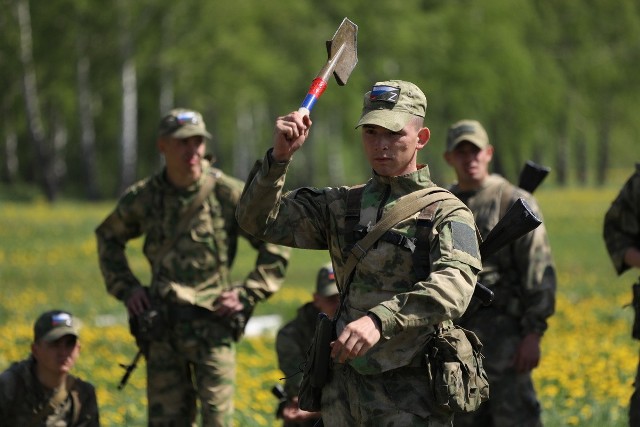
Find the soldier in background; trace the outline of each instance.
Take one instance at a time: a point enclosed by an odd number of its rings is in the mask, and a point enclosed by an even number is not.
[[[620,275],[632,268],[640,269],[640,164],[636,164],[636,172],[628,179],[606,213],[604,220],[603,235],[607,250],[617,273]],[[634,391],[630,400],[629,416],[630,426],[635,427],[640,426],[640,362],[634,384]],[[634,297],[634,310],[640,310],[636,305],[638,301]],[[636,311],[636,323],[640,314]],[[635,337],[640,339],[640,335]]]
[[[78,320],[69,313],[61,310],[52,310],[41,314],[34,325],[34,338],[31,348],[31,354],[27,359],[14,363],[0,375],[0,427],[30,426],[61,427],[96,427],[100,425],[97,401],[94,386],[69,373],[80,355],[80,344],[78,334]]]
[[[310,412],[299,409],[298,404],[298,394],[302,377],[300,373],[301,366],[305,360],[307,351],[312,341],[319,313],[326,313],[331,319],[334,315],[340,302],[338,290],[332,265],[328,263],[318,271],[315,291],[313,295],[313,301],[307,303],[298,309],[296,317],[281,328],[278,332],[276,340],[276,349],[278,357],[279,366],[285,377],[284,393],[287,397],[287,402],[282,411],[283,427],[313,427],[320,417],[320,413]]]
[[[272,148],[258,161],[248,179],[237,212],[240,225],[255,236],[277,244],[308,249],[328,250],[341,289],[345,290],[344,308],[337,319],[336,339],[331,345],[332,366],[329,379],[322,389],[321,411],[324,424],[328,426],[450,426],[453,415],[450,410],[439,407],[429,389],[424,356],[427,343],[434,335],[436,328],[460,316],[469,304],[481,265],[473,215],[460,201],[452,197],[437,203],[429,221],[417,221],[418,212],[395,224],[366,254],[362,254],[352,276],[348,278],[345,266],[352,246],[404,196],[437,187],[431,180],[428,166],[417,162],[418,153],[428,142],[431,132],[424,125],[427,102],[425,95],[414,83],[398,80],[377,82],[365,95],[361,117],[358,124],[365,156],[373,170],[371,178],[360,190],[359,198],[346,198],[357,189],[348,187],[300,188],[284,194],[283,189],[286,172],[294,154],[305,142],[312,124],[309,116],[296,111],[276,119]],[[419,264],[414,262],[410,241],[424,225],[429,228]],[[350,229],[346,226],[353,220],[357,223]]]
[[[541,426],[541,410],[530,374],[540,361],[540,342],[547,327],[547,320],[555,311],[556,276],[549,243],[544,225],[541,226],[486,259],[482,259],[483,268],[478,280],[496,294],[493,303],[466,314],[456,323],[476,333],[483,343],[484,365],[490,384],[490,399],[474,412],[466,414],[457,414],[453,422],[456,427],[484,427]],[[538,218],[543,219],[534,196],[514,186],[501,176],[488,173],[493,151],[485,129],[476,120],[462,120],[449,127],[445,156],[447,163],[454,168],[458,182],[449,189],[472,210],[480,234],[484,238],[517,199],[523,197]]]
[[[206,140],[211,138],[200,113],[185,109],[173,109],[160,121],[157,146],[167,164],[162,171],[131,186],[119,200],[115,209],[96,230],[100,267],[109,293],[125,304],[130,316],[139,316],[151,309],[159,312],[146,350],[148,418],[149,426],[196,426],[196,399],[199,399],[203,426],[231,426],[233,419],[236,359],[236,342],[243,333],[245,324],[255,305],[266,299],[281,287],[288,261],[289,249],[265,243],[248,235],[239,228],[234,213],[243,188],[243,183],[215,168],[205,158]],[[127,241],[145,235],[144,253],[151,266],[153,274],[150,286],[143,286],[129,267],[125,251]],[[229,271],[235,255],[239,235],[247,239],[257,252],[255,267],[238,286],[230,282]]]

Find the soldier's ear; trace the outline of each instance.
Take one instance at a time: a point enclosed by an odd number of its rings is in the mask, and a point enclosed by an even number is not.
[[[419,130],[418,135],[418,144],[420,150],[422,148],[426,145],[430,138],[430,130],[426,127],[424,127]]]

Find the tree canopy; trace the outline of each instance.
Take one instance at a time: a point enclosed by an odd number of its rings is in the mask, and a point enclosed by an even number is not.
[[[242,178],[270,144],[274,118],[297,108],[316,74],[326,61],[325,40],[330,39],[344,16],[358,24],[358,64],[345,88],[332,83],[314,109],[312,137],[293,166],[289,183],[309,185],[355,184],[368,177],[368,166],[361,161],[358,133],[353,127],[359,115],[363,93],[377,80],[397,79],[412,80],[426,92],[428,103],[426,122],[433,137],[420,159],[428,163],[437,182],[453,178],[442,159],[446,130],[453,121],[471,117],[483,122],[496,149],[495,170],[513,179],[527,158],[553,167],[556,183],[605,184],[611,167],[631,167],[629,159],[637,158],[637,146],[640,80],[635,71],[640,63],[640,7],[634,0],[573,2],[569,1],[472,0],[380,2],[326,0],[322,2],[303,0],[276,2],[237,0],[233,2],[185,0],[179,2],[118,0],[104,3],[76,0],[37,3],[26,0],[0,0],[6,12],[0,16],[0,87],[2,96],[0,175],[6,184],[37,183],[51,201],[61,194],[93,198],[117,196],[127,184],[158,169],[160,160],[155,148],[156,128],[161,115],[176,105],[201,110],[214,137],[211,147],[221,168]]]

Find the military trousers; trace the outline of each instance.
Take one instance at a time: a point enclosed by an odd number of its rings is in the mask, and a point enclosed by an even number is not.
[[[421,427],[449,427],[453,424],[451,412],[438,410],[433,407],[428,388],[425,367],[405,367],[374,375],[363,375],[359,373],[348,364],[335,364],[332,369],[331,379],[323,389],[321,406],[322,418],[325,426],[340,427],[375,427],[386,426]]]
[[[235,353],[235,343],[232,338],[230,329],[218,321],[199,319],[188,322],[184,321],[172,325],[167,331],[166,340],[151,342],[147,362],[147,390],[149,427],[196,427],[197,399],[200,404],[200,411],[203,427],[227,427],[233,425],[233,419],[236,366]]]

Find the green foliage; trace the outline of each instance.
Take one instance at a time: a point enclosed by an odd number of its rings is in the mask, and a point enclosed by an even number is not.
[[[603,189],[559,189],[545,182],[537,194],[551,242],[558,275],[558,305],[543,341],[543,360],[534,375],[546,426],[621,427],[626,425],[626,410],[637,363],[637,343],[630,339],[631,313],[621,307],[630,300],[631,275],[617,278],[606,254],[601,236],[603,215],[630,170],[614,170],[612,176],[613,184]],[[117,363],[128,363],[135,353],[133,340],[128,333],[123,305],[106,293],[99,271],[93,230],[113,207],[112,202],[95,204],[62,201],[53,206],[38,200],[29,203],[9,200],[2,195],[0,217],[0,280],[4,295],[0,303],[0,331],[5,343],[0,349],[0,369],[5,369],[11,361],[25,357],[31,339],[33,319],[41,312],[54,306],[67,309],[78,315],[85,325],[81,332],[82,354],[74,372],[96,384],[103,426],[139,426],[145,424],[144,361],[134,372],[125,390],[117,391],[116,386],[123,371]],[[249,427],[273,425],[276,400],[269,391],[282,375],[277,368],[273,336],[243,339],[238,348],[238,385],[236,397],[236,424]],[[286,320],[292,318],[297,307],[310,299],[317,268],[327,261],[327,252],[294,250],[285,285],[266,302],[258,306],[256,314],[279,314]],[[141,250],[141,241],[136,239],[128,250],[132,267],[144,283],[149,277],[149,269]],[[255,261],[255,253],[242,243],[233,272],[234,279],[241,279]]]
[[[604,184],[609,167],[628,166],[634,140],[640,128],[636,96],[640,82],[634,74],[640,61],[637,46],[640,41],[640,9],[634,0],[590,0],[586,4],[564,1],[487,0],[479,3],[470,0],[381,2],[327,0],[321,3],[303,0],[270,3],[253,0],[237,0],[231,3],[188,0],[180,2],[116,1],[98,5],[86,0],[67,0],[42,4],[31,3],[33,50],[42,114],[48,138],[56,122],[64,124],[69,140],[63,152],[67,165],[65,182],[72,183],[66,193],[75,195],[84,182],[77,102],[77,61],[88,59],[98,162],[95,170],[103,196],[113,196],[117,190],[122,100],[121,75],[126,37],[131,37],[137,73],[139,155],[137,173],[140,178],[159,168],[154,143],[164,95],[169,94],[172,105],[201,109],[214,135],[213,145],[219,166],[243,177],[251,166],[238,159],[237,143],[246,145],[245,156],[256,159],[269,147],[274,117],[296,109],[314,77],[326,60],[325,43],[345,15],[359,25],[358,41],[359,63],[345,88],[339,88],[333,81],[312,114],[316,127],[327,126],[327,131],[312,131],[319,151],[299,153],[304,165],[292,170],[291,181],[324,186],[333,179],[326,172],[333,160],[325,151],[336,148],[335,140],[347,142],[336,151],[345,159],[344,178],[351,184],[365,179],[369,169],[361,164],[358,132],[352,130],[360,109],[362,94],[377,80],[398,78],[416,81],[425,91],[429,101],[427,120],[433,139],[425,154],[438,181],[450,176],[441,158],[446,130],[453,121],[467,117],[483,121],[496,148],[495,170],[513,178],[527,158],[559,168],[551,179],[568,185],[577,180]],[[19,181],[33,181],[34,163],[21,89],[20,37],[15,19],[16,0],[0,0],[6,12],[0,19],[0,64],[3,70],[0,128],[18,134]],[[253,124],[239,124],[239,116],[248,112]]]

